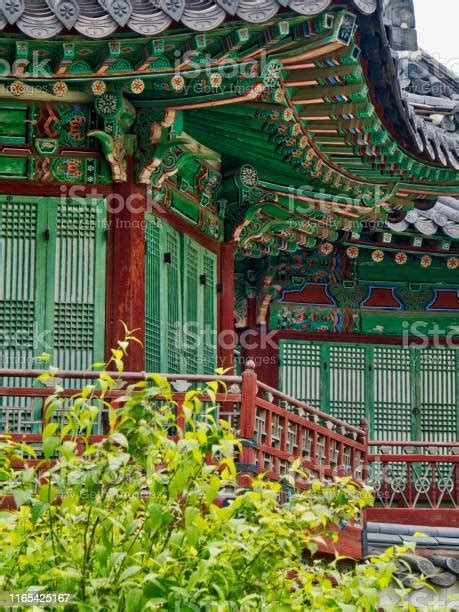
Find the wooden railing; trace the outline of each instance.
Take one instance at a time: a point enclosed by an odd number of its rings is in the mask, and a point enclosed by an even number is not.
[[[367,427],[363,420],[361,428],[356,428],[317,410],[266,385],[257,380],[253,362],[249,360],[242,376],[217,376],[166,374],[162,375],[171,383],[179,421],[182,403],[187,389],[194,384],[202,385],[210,381],[220,380],[226,384],[226,391],[217,393],[218,417],[227,420],[243,441],[242,450],[238,459],[239,478],[241,486],[246,485],[255,473],[266,473],[270,479],[281,479],[288,471],[291,463],[297,456],[301,458],[303,468],[322,478],[348,474],[358,481],[364,480],[367,448]],[[36,378],[44,371],[0,369],[0,381],[7,381],[0,389],[0,433],[9,433],[15,440],[25,442],[39,447],[42,429],[46,425],[42,399],[54,394],[54,388],[37,383]],[[79,391],[84,384],[98,378],[98,372],[76,371],[58,371],[55,375],[66,389],[60,394],[64,397],[70,397]],[[106,432],[107,409],[101,409],[92,441],[100,440]],[[111,377],[130,384],[145,379],[145,373],[126,372],[121,375],[111,371]],[[105,398],[112,400],[126,394],[122,388],[109,393]],[[204,394],[201,399],[208,404],[212,400]],[[306,482],[299,479],[298,486],[307,486]],[[66,415],[58,414],[58,419]]]
[[[270,478],[279,478],[287,472],[292,458],[301,456],[303,468],[310,469],[322,478],[348,474],[358,481],[365,480],[365,473],[367,442],[367,424],[363,419],[361,428],[357,428],[311,407],[303,402],[290,397],[269,386],[257,381],[253,363],[249,361],[243,375],[243,402],[241,414],[241,436],[248,441],[244,449],[244,463],[249,466],[256,466],[257,470],[267,473]]]
[[[226,420],[242,440],[242,450],[237,458],[240,486],[247,486],[256,473],[265,473],[269,479],[280,480],[288,471],[293,460],[300,456],[302,469],[322,479],[348,474],[357,481],[367,481],[373,486],[376,504],[366,515],[373,520],[427,524],[447,524],[459,526],[459,443],[368,441],[367,425],[364,419],[358,429],[258,381],[253,362],[249,360],[241,376],[215,376],[168,374],[163,375],[171,385],[179,423],[185,394],[192,385],[203,387],[207,382],[220,380],[225,384],[216,395],[218,418]],[[54,388],[35,382],[40,370],[0,370],[0,381],[7,381],[0,389],[0,433],[8,433],[14,440],[27,442],[40,450],[41,432],[45,424],[43,400],[54,393]],[[76,371],[58,371],[56,376],[65,388],[61,395],[68,398],[78,392],[84,385],[98,378],[98,372]],[[107,408],[102,408],[91,440],[96,441],[106,436]],[[110,375],[124,384],[145,380],[145,373],[126,372],[121,375],[113,371]],[[116,388],[106,398],[113,400],[125,394],[124,388]],[[298,477],[295,484],[300,488],[309,486],[307,480]],[[211,398],[203,393],[201,400],[210,405]],[[62,412],[53,418],[66,416]]]
[[[415,442],[371,441],[369,445],[370,453],[368,454],[370,482],[373,484],[376,504],[387,509],[459,509],[459,443]]]

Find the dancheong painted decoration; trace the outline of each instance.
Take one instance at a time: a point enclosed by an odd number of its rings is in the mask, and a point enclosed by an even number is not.
[[[377,492],[376,521],[392,510],[400,523],[412,512],[443,508],[441,522],[459,525],[459,351],[459,86],[456,74],[418,48],[412,0],[15,0],[0,3],[0,304],[1,366],[0,431],[28,437],[42,431],[44,402],[30,371],[42,367],[45,354],[62,371],[77,373],[105,359],[122,334],[122,321],[143,341],[129,349],[126,369],[131,372],[153,371],[174,374],[177,393],[184,389],[176,375],[212,375],[218,365],[240,375],[253,360],[259,385],[251,420],[243,420],[254,445],[243,470],[282,473],[298,452],[318,464],[343,460],[373,482]],[[318,429],[309,443],[299,431],[301,418],[310,418]],[[20,386],[36,393],[15,392]]]

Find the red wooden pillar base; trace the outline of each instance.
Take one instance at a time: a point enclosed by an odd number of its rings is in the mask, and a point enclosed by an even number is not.
[[[242,447],[238,469],[238,485],[243,488],[249,488],[254,475],[257,471],[256,464],[256,450],[253,445],[255,433],[256,411],[257,383],[257,375],[255,372],[255,363],[251,360],[247,360],[242,376],[240,419],[240,437],[242,441]]]
[[[218,331],[217,340],[219,365],[232,373],[234,366],[234,348],[235,344],[234,317],[234,247],[232,243],[225,243],[221,245],[220,258],[220,268],[219,272],[221,291],[219,294],[219,308]]]
[[[107,271],[107,323],[106,344],[107,358],[110,358],[110,349],[116,346],[117,341],[124,338],[124,330],[121,322],[125,323],[129,330],[137,330],[134,335],[144,344],[145,308],[145,257],[144,214],[146,206],[146,186],[136,185],[135,180],[133,158],[128,159],[128,181],[115,185],[114,194],[108,197],[108,215],[109,229]],[[125,362],[125,371],[144,371],[144,347],[135,342],[131,342]]]

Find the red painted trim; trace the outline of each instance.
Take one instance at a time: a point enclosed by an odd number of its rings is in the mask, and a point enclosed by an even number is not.
[[[222,247],[222,243],[206,235],[198,228],[194,227],[189,223],[174,213],[170,210],[168,210],[163,213],[159,212],[157,209],[149,207],[148,212],[162,219],[172,227],[181,233],[185,234],[192,238],[202,246],[218,255]]]
[[[283,290],[282,296],[283,294],[282,302],[287,304],[291,303],[310,304],[316,305],[335,306],[333,301],[326,292],[327,287],[323,284],[311,283],[306,283],[302,290]]]
[[[247,303],[247,328],[253,328],[257,325],[256,321],[257,313],[257,298],[248,298]],[[267,320],[269,321],[269,312],[268,312]]]
[[[443,508],[436,509],[428,508],[415,509],[401,508],[381,508],[375,507],[364,510],[365,522],[370,521],[386,523],[440,527],[444,526],[451,527],[459,527],[459,509]]]
[[[72,197],[98,197],[111,194],[116,190],[116,186],[95,184],[78,185],[65,183],[59,184],[42,183],[25,180],[0,180],[0,194],[10,195],[39,196],[47,196],[51,197],[55,196]],[[72,187],[74,192],[72,194]]]
[[[134,167],[133,158],[128,158],[128,181],[114,186],[113,192],[125,200],[133,194],[139,194],[132,211],[126,206],[117,206],[122,210],[108,213],[109,228],[109,253],[107,259],[107,307],[106,336],[107,358],[110,356],[109,352],[124,335],[121,320],[132,330],[137,329],[135,336],[144,344],[145,308],[145,258],[144,213],[146,205],[146,187],[134,183]],[[125,362],[125,370],[140,371],[144,370],[144,347],[132,341]]]
[[[369,287],[370,291],[368,296],[361,304],[362,308],[391,308],[400,309],[401,307],[400,303],[394,296],[392,287]]]
[[[407,463],[407,464],[424,462],[422,463],[459,463],[459,456],[457,455],[429,454],[421,452],[417,453],[412,453],[408,454],[398,453],[372,453],[368,455],[368,462],[380,462],[384,464]]]
[[[459,295],[457,290],[449,290],[445,288],[438,288],[435,292],[435,296],[434,300],[429,307],[429,311],[449,311],[447,310],[459,311]]]
[[[114,308],[114,290],[113,286],[114,280],[114,276],[115,256],[114,251],[115,243],[113,226],[114,222],[113,215],[107,214],[107,225],[106,262],[106,276],[105,299],[105,357],[106,361],[110,359],[111,353],[111,349],[114,348],[114,322],[113,318]]]
[[[231,243],[225,243],[221,245],[221,252],[219,260],[219,282],[222,288],[222,292],[218,293],[218,323],[217,327],[218,331],[218,343],[217,348],[220,367],[229,368],[233,373],[234,361],[234,341],[235,337],[234,326],[234,245]]]
[[[318,546],[318,551],[323,554],[335,556],[335,553],[357,560],[361,560],[363,558],[362,535],[362,529],[359,527],[348,525],[342,529],[340,529],[334,525],[328,525],[327,529],[336,533],[339,538],[337,542],[332,542],[331,538],[325,538]]]

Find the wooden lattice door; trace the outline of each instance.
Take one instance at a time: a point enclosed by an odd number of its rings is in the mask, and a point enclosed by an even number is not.
[[[52,365],[65,369],[85,369],[95,361],[102,361],[104,357],[105,296],[105,215],[104,202],[99,200],[44,198],[13,196],[0,196],[0,322],[2,337],[2,367],[21,369],[44,366],[39,355],[48,354]],[[0,398],[0,430],[34,432],[40,429],[42,401],[24,398]],[[1,380],[3,385],[19,385],[19,381],[10,378]],[[33,381],[22,380],[20,384],[32,385]]]
[[[428,348],[419,352],[419,382],[417,386],[419,411],[419,436],[421,440],[452,442],[458,441],[459,425],[459,351],[452,348]]]
[[[214,373],[216,365],[216,280],[217,260],[215,254],[209,251],[188,236],[178,232],[165,222],[147,213],[145,237],[146,243],[146,366],[149,371],[179,373]]]
[[[373,439],[401,441],[409,440],[456,441],[459,433],[459,359],[457,350],[450,348],[422,348],[381,345],[297,341],[293,340],[281,340],[279,354],[280,359],[279,384],[283,391],[351,424],[358,425],[361,416],[366,416],[370,425],[370,434]]]

